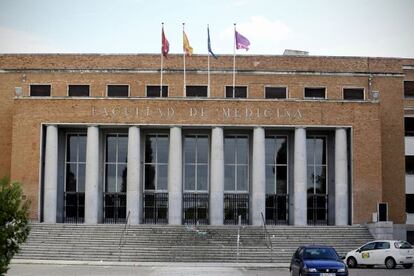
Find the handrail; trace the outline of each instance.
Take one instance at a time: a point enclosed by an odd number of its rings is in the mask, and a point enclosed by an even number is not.
[[[129,224],[130,210],[129,210],[127,215],[123,231],[122,231],[118,247],[119,253],[119,262],[121,258],[121,248],[125,242],[125,240],[123,244],[124,237],[126,236],[126,233],[129,228]]]
[[[273,262],[273,249],[272,242],[270,236],[270,235],[267,229],[265,219],[262,211],[261,214],[261,215],[263,223],[264,233],[265,233],[266,245],[270,250],[270,261]]]

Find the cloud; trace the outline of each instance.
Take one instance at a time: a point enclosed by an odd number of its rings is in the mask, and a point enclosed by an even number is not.
[[[57,53],[68,52],[67,50],[53,46],[51,42],[31,33],[26,32],[4,27],[0,26],[0,53]]]
[[[288,25],[281,21],[277,20],[273,21],[261,16],[252,16],[248,22],[237,23],[237,30],[250,40],[251,45],[249,53],[279,54],[274,51],[282,51],[282,47],[281,42],[287,40],[293,36],[293,32]],[[234,27],[229,27],[220,33],[220,40],[225,41],[233,41],[234,33]]]

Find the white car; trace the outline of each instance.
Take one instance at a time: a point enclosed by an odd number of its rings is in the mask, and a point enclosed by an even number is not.
[[[390,269],[395,268],[396,265],[403,265],[404,268],[409,269],[413,266],[414,260],[414,250],[413,246],[409,243],[405,241],[393,240],[377,240],[365,244],[359,248],[355,250],[348,252],[345,258],[348,267],[352,268],[358,265],[365,265],[369,267],[373,267],[375,265],[384,265]]]

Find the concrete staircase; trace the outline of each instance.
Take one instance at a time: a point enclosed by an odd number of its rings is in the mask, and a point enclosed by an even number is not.
[[[319,244],[335,246],[339,254],[343,254],[350,250],[355,248],[373,239],[366,227],[354,226],[340,227],[328,226],[304,227],[282,226],[267,227],[274,252],[271,254],[270,246],[262,227],[249,226],[241,228],[239,253],[237,256],[237,226],[201,226],[197,229],[187,226],[149,225],[131,225],[125,233],[120,245],[121,236],[125,225],[110,225],[106,224],[94,225],[56,224],[32,223],[30,236],[15,259],[87,261],[156,262],[200,262],[283,263],[289,262],[293,253],[299,245],[310,244]]]

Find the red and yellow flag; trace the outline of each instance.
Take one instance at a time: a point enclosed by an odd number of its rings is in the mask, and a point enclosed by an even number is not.
[[[184,53],[188,56],[191,56],[193,53],[193,49],[190,45],[189,41],[185,32],[183,30],[183,49]]]

